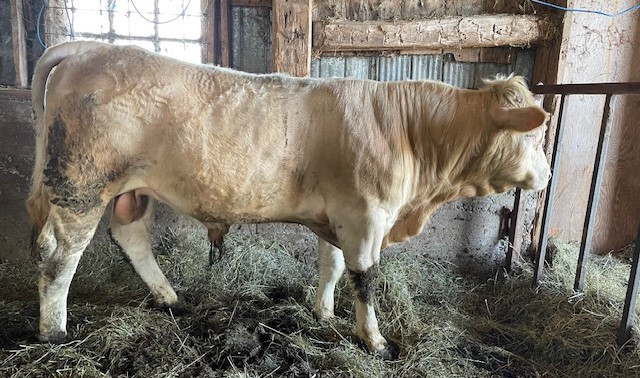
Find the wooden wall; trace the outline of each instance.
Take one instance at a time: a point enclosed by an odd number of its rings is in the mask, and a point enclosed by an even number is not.
[[[640,11],[615,18],[576,13],[566,13],[555,80],[558,84],[640,81],[640,71],[635,63],[640,59]],[[614,108],[615,116],[608,154],[593,244],[595,251],[603,253],[621,248],[634,240],[640,213],[640,123],[638,115],[640,96],[630,96],[625,98],[619,98]],[[559,176],[554,213],[551,222],[551,234],[564,240],[580,241],[593,169],[593,165],[604,100],[603,96],[576,96],[569,99],[566,108],[568,122],[565,126],[565,140],[560,169],[555,174]],[[609,3],[593,0],[575,0],[566,2],[569,7],[606,10],[610,12],[620,11],[637,3],[630,0]],[[548,78],[550,84],[555,78]]]

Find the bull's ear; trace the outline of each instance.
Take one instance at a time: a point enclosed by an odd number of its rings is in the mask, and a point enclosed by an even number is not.
[[[548,113],[544,111],[541,107],[535,106],[528,107],[508,109],[502,108],[493,109],[492,116],[499,128],[507,128],[522,132],[527,132],[536,128],[542,125],[548,117]]]

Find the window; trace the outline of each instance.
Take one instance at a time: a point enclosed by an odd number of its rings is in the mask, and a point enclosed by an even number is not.
[[[119,45],[130,44],[186,61],[194,63],[202,63],[202,34],[203,16],[201,0],[100,0],[96,1],[80,0],[66,0],[66,10],[58,8],[51,7],[50,10],[60,9],[69,15],[66,20],[70,25],[69,38],[79,40],[99,40]]]

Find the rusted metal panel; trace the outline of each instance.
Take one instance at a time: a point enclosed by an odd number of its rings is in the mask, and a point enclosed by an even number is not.
[[[375,61],[376,59],[372,57],[361,57],[355,56],[346,58],[345,65],[345,77],[350,77],[364,79],[371,79],[372,72],[376,67]]]
[[[475,78],[475,63],[465,63],[455,62],[450,55],[444,59],[442,81],[455,86],[463,88],[474,88],[476,83]]]
[[[314,77],[316,78],[321,76],[319,76],[320,68],[320,63],[321,59],[319,58],[315,58],[317,59],[312,59],[311,63],[310,76],[310,77]]]
[[[523,49],[517,51],[515,60],[512,64],[510,68],[510,72],[525,77],[530,86],[536,83],[532,83],[533,74],[533,70],[536,54],[536,50],[532,49]]]
[[[332,77],[336,77],[340,78],[345,77],[345,57],[322,57],[320,60],[319,74],[318,72],[319,77],[327,78]]]
[[[511,66],[506,64],[484,63],[475,63],[474,83],[473,88],[479,88],[483,86],[483,79],[493,79],[498,75],[507,76],[512,73]]]
[[[378,57],[378,75],[377,80],[382,81],[388,81],[405,80],[411,78],[411,56],[405,55],[397,55],[399,56],[387,57]]]
[[[263,7],[232,7],[231,12],[231,29],[232,50],[231,63],[232,67],[243,71],[257,73],[264,73],[271,72],[272,55],[271,50],[272,46],[271,29],[271,8]]]
[[[345,57],[323,56],[312,61],[311,77],[350,77],[383,81],[406,80],[441,80],[456,86],[466,88],[477,88],[482,86],[481,79],[494,77],[498,74],[508,75],[514,72],[523,75],[530,81],[535,56],[526,50],[519,52],[516,61],[512,64],[476,63],[456,62],[451,55],[404,55],[376,57],[372,56],[349,56]]]
[[[411,79],[416,80],[442,80],[443,58],[441,55],[415,55],[411,57],[411,63],[412,67],[411,72]]]

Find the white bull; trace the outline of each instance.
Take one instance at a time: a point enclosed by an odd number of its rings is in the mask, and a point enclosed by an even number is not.
[[[220,68],[188,64],[133,47],[113,46],[95,42],[70,42],[48,49],[37,64],[33,84],[33,100],[37,133],[37,154],[31,195],[27,204],[34,227],[34,249],[40,269],[40,339],[56,341],[66,337],[66,304],[68,289],[79,260],[110,200],[115,200],[110,230],[160,305],[175,305],[178,297],[154,260],[150,244],[149,229],[152,199],[159,200],[213,228],[223,224],[281,221],[305,224],[319,236],[318,253],[320,280],[315,311],[322,318],[333,317],[334,288],[346,265],[356,290],[356,330],[369,349],[389,358],[394,352],[379,331],[372,298],[381,249],[392,243],[403,241],[421,231],[431,213],[442,204],[460,197],[481,196],[504,191],[514,186],[537,190],[544,188],[551,172],[542,149],[546,113],[535,104],[521,77],[492,80],[481,90],[467,90],[432,81],[389,82],[343,79],[305,79],[276,75],[253,75]]]

